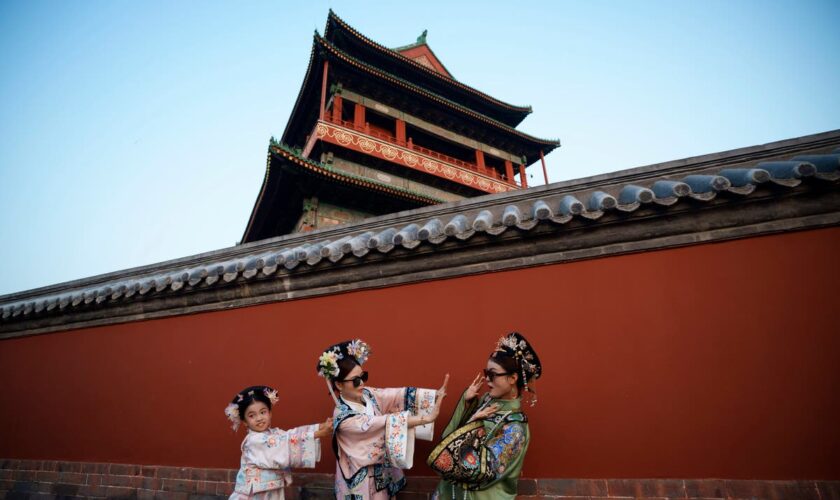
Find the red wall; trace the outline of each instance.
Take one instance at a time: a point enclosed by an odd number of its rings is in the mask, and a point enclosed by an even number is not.
[[[532,341],[544,363],[544,377],[536,385],[541,401],[529,413],[534,437],[523,474],[529,477],[687,477],[840,479],[840,438],[838,300],[840,227],[453,279],[233,310],[0,341],[0,457],[222,467],[237,467],[241,434],[233,436],[221,411],[234,393],[246,385],[269,384],[279,388],[281,399],[274,416],[275,425],[285,427],[318,421],[331,414],[331,398],[314,368],[320,350],[333,342],[360,335],[375,349],[368,365],[372,385],[437,387],[446,371],[452,374],[452,394],[457,394],[483,365],[496,339],[508,330],[520,330]],[[329,446],[324,444],[321,471],[333,470]],[[425,442],[419,449],[417,462],[422,462],[430,448]],[[451,397],[444,409],[448,416],[455,401]],[[423,464],[414,473],[431,474]]]

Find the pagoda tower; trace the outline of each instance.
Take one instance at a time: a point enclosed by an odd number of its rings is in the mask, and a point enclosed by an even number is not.
[[[560,141],[536,138],[515,129],[532,110],[530,106],[515,106],[501,101],[457,81],[426,43],[426,31],[413,44],[391,50],[360,34],[330,10],[323,37],[315,32],[309,66],[282,139],[270,141],[266,175],[241,242],[246,243],[295,232],[306,231],[390,213],[477,196],[527,188],[526,169],[558,146]]]

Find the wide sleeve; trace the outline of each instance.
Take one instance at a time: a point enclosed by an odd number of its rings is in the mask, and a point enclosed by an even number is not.
[[[406,411],[412,416],[425,416],[431,414],[434,404],[437,391],[432,389],[407,387],[401,388],[371,389],[371,392],[383,414],[388,414]],[[418,439],[429,441],[433,440],[434,428],[434,422],[411,428],[410,433]]]
[[[394,413],[406,410],[409,402],[407,398],[414,394],[416,389],[409,387],[401,388],[369,388],[370,393],[375,399],[379,409],[382,414]]]
[[[381,463],[406,470],[413,466],[414,445],[416,428],[408,429],[408,418],[413,415],[425,415],[431,412],[436,394],[435,390],[408,388],[369,389],[373,402],[381,415],[372,415],[356,414],[342,419],[338,425],[337,438],[343,452],[354,466],[359,467]],[[421,437],[431,441],[433,430],[432,424],[427,424],[421,431]]]
[[[336,428],[336,439],[343,455],[353,465],[354,469],[386,462],[385,437],[387,432],[386,427],[396,425],[387,421],[392,414],[380,415],[352,414],[354,415],[341,419]]]
[[[243,443],[242,450],[245,462],[264,469],[313,468],[320,459],[320,440],[313,436],[319,425],[308,425],[285,431],[274,429],[268,432],[260,433],[253,432],[248,435]]]
[[[489,460],[488,467],[492,474],[494,481],[515,473],[518,477],[518,472],[521,468],[529,440],[529,433],[527,425],[518,421],[506,422],[485,444],[489,452],[488,456]]]
[[[527,424],[521,421],[505,421],[500,427],[487,431],[485,426],[486,422],[478,421],[457,428],[447,435],[430,456],[427,463],[446,480],[458,484],[469,485],[469,489],[485,489],[506,478],[517,477],[521,470],[528,444],[529,436]]]

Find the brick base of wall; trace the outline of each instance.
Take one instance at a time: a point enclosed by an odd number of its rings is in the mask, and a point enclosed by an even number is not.
[[[227,498],[231,494],[236,469],[214,469],[98,463],[0,459],[0,498],[11,499],[124,498],[175,500],[211,500]],[[520,480],[518,498],[526,499],[553,498],[602,499],[643,498],[671,499],[704,498],[840,500],[840,481],[815,481],[811,480],[789,481],[706,479],[524,479]],[[294,475],[294,484],[286,490],[286,499],[293,500],[334,498],[332,474],[302,473]],[[410,477],[406,488],[397,498],[409,500],[428,500],[438,480],[432,477]]]

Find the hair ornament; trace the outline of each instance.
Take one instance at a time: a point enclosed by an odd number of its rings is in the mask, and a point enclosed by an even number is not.
[[[341,352],[339,347],[336,346],[322,353],[319,358],[318,367],[318,371],[319,375],[325,378],[335,378],[338,374],[340,370],[337,361],[343,358],[343,354]]]
[[[265,396],[268,398],[272,405],[275,405],[279,399],[277,391],[268,387],[266,387],[263,391]]]
[[[238,406],[236,403],[231,403],[226,406],[224,411],[226,416],[231,423],[232,428],[235,433],[241,423],[239,415]],[[241,402],[241,393],[239,396]]]
[[[370,350],[369,346],[365,342],[360,339],[355,339],[348,344],[347,349],[348,354],[349,354],[355,358],[359,365],[363,365],[367,360],[370,354]]]
[[[237,431],[242,422],[239,410],[241,405],[249,398],[253,401],[258,399],[254,398],[256,391],[261,391],[262,395],[269,401],[272,406],[276,404],[279,399],[277,391],[271,387],[265,386],[255,386],[244,389],[238,393],[229,404],[225,407],[224,412],[227,418],[231,423],[233,431]]]
[[[529,378],[538,379],[541,375],[542,370],[541,363],[536,353],[533,348],[521,334],[517,332],[512,332],[499,339],[494,352],[500,352],[505,354],[514,358],[520,369],[525,392],[531,393],[530,406],[535,406],[537,399],[536,394],[528,383]]]
[[[338,362],[346,355],[350,357],[360,365],[364,364],[370,356],[371,349],[368,344],[360,339],[356,339],[351,341],[345,341],[331,346],[323,352],[318,359],[317,370],[318,374],[324,378],[331,396],[336,404],[340,401],[336,395],[331,381],[335,379],[341,371]]]

